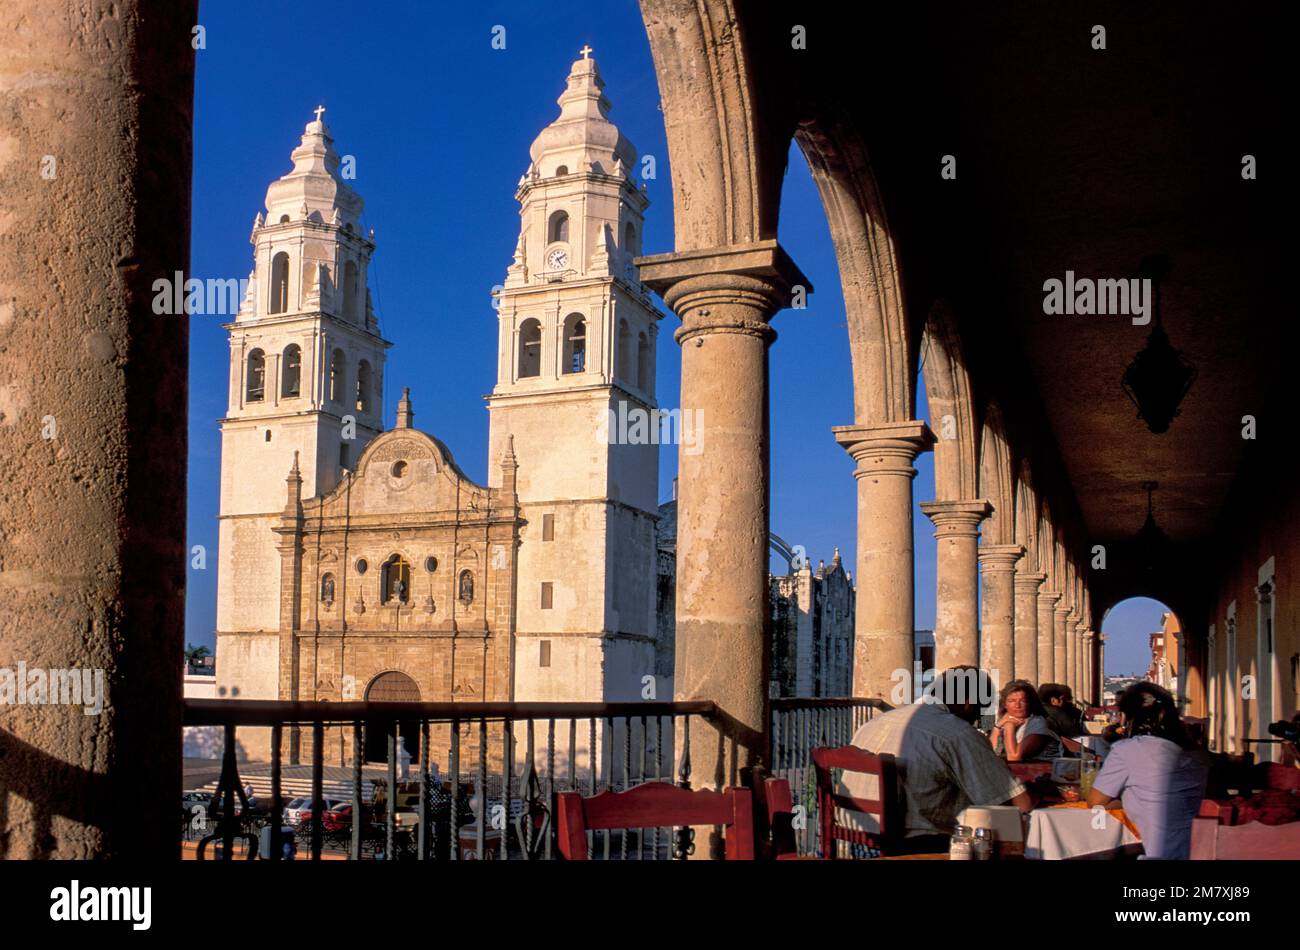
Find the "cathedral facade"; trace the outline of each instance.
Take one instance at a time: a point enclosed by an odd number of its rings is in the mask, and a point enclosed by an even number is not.
[[[607,432],[610,413],[656,409],[654,351],[659,317],[635,269],[648,199],[631,177],[637,152],[612,123],[596,62],[585,56],[574,63],[560,99],[560,116],[536,138],[517,190],[522,228],[497,301],[499,344],[497,383],[489,397],[489,485],[477,485],[460,471],[447,445],[415,428],[409,389],[398,404],[396,428],[383,432],[382,401],[386,348],[366,284],[374,234],[361,235],[362,200],[339,175],[339,158],[320,113],[306,127],[289,173],[272,184],[253,228],[254,268],[240,312],[230,325],[229,409],[223,420],[217,634],[218,695],[230,699],[473,701],[615,701],[638,699],[655,672],[655,533],[658,487],[658,444],[619,444]],[[243,736],[246,755],[266,756],[267,736]],[[670,698],[671,681],[655,684]]]
[[[638,153],[612,123],[596,62],[585,55],[572,64],[556,120],[538,134],[516,191],[522,226],[497,298],[497,382],[489,396],[489,484],[478,485],[461,471],[446,444],[417,429],[409,389],[403,390],[392,431],[382,430],[386,349],[367,283],[374,234],[361,235],[362,200],[338,174],[340,161],[319,110],[291,156],[295,167],[271,185],[252,232],[254,268],[240,312],[230,325],[229,409],[223,420],[216,664],[218,696],[227,699],[602,702],[674,697],[675,504],[658,505],[658,441],[623,439],[609,420],[656,412],[655,356],[659,316],[633,262],[640,252],[648,198],[631,176]],[[853,589],[837,558],[831,570],[773,581],[775,649],[772,694],[847,694]],[[240,742],[251,759],[269,756],[269,730],[243,730]],[[327,757],[342,764],[351,760],[351,735],[329,733]],[[298,734],[290,730],[288,755],[303,754]],[[383,737],[366,755],[383,757]]]

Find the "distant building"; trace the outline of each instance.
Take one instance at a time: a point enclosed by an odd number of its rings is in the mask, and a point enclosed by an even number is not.
[[[769,694],[774,697],[799,696],[852,696],[853,625],[855,593],[851,577],[844,569],[837,547],[830,566],[821,561],[815,572],[806,558],[787,575],[770,575],[770,594],[772,614],[773,660]]]
[[[1149,635],[1151,660],[1144,679],[1168,690],[1178,701],[1180,708],[1184,705],[1184,699],[1179,695],[1181,654],[1182,650],[1182,631],[1178,620],[1172,612],[1165,612],[1161,618],[1161,629]]]
[[[845,570],[837,547],[829,567],[821,561],[815,571],[802,552],[795,553],[774,534],[768,539],[773,550],[788,561],[788,574],[769,574],[769,592],[772,621],[772,653],[769,695],[773,697],[851,696],[855,591],[850,573]],[[675,643],[676,500],[661,504],[657,529],[656,640],[656,676],[672,676]]]

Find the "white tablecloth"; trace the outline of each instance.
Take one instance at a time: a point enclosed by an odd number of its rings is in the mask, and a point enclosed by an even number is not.
[[[1104,810],[1104,826],[1097,827],[1100,822],[1093,817],[1097,809],[1047,807],[1031,811],[1025,846],[1025,858],[1030,859],[1058,860],[1091,856],[1115,855],[1124,846],[1137,843],[1139,839],[1111,813]]]

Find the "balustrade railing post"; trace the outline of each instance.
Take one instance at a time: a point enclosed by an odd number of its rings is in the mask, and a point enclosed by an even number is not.
[[[452,718],[450,725],[450,736],[449,769],[451,773],[450,806],[450,830],[448,846],[451,859],[460,861],[460,817],[459,806],[460,784],[460,719]]]
[[[547,807],[551,810],[553,815],[555,799],[555,744],[556,720],[552,717],[548,721],[547,758]],[[544,843],[544,854],[548,860],[551,856],[551,837],[549,826]]]
[[[477,795],[479,806],[477,821],[477,841],[476,848],[478,860],[482,861],[485,856],[486,826],[488,821],[487,780],[487,723],[486,718],[479,718],[479,734],[477,787]]]
[[[312,791],[311,860],[320,861],[323,839],[323,723],[317,720],[312,727]]]
[[[417,860],[427,860],[428,847],[429,799],[431,792],[431,783],[429,779],[429,773],[431,752],[430,747],[430,730],[428,721],[422,718],[420,727],[419,744],[419,794],[417,848]]]
[[[353,786],[352,805],[351,858],[356,861],[361,859],[363,836],[370,830],[364,801],[362,784],[364,749],[364,727],[362,721],[358,720],[353,723],[353,757],[352,782]]]
[[[598,761],[596,720],[593,716],[589,721],[589,795],[594,796],[597,791],[598,776],[597,778]],[[594,857],[595,831],[587,830],[588,842],[588,859]]]
[[[503,805],[505,812],[505,822],[502,832],[500,847],[500,859],[508,861],[508,843],[511,820],[512,788],[511,790],[513,757],[511,743],[512,735],[512,721],[507,718],[503,723]]]
[[[276,723],[272,725],[271,738],[271,750],[272,768],[270,842],[268,860],[278,861],[282,858],[281,829],[282,825],[281,768],[282,724]]]

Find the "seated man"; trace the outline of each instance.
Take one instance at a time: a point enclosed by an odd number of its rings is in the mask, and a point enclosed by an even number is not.
[[[1033,807],[1036,795],[1014,776],[974,725],[980,715],[982,699],[993,699],[992,683],[984,672],[968,666],[946,669],[935,684],[936,695],[872,718],[853,735],[852,744],[874,754],[888,753],[896,757],[902,802],[905,850],[911,853],[946,851],[959,812],[968,806],[1014,804],[1024,812]],[[845,771],[842,782],[848,794],[862,798],[874,798],[873,777]],[[861,818],[850,815],[854,824],[866,828]]]
[[[1043,707],[1048,726],[1058,736],[1066,738],[1075,738],[1088,733],[1083,723],[1083,712],[1074,704],[1071,687],[1062,684],[1044,683],[1039,687],[1038,695]]]

